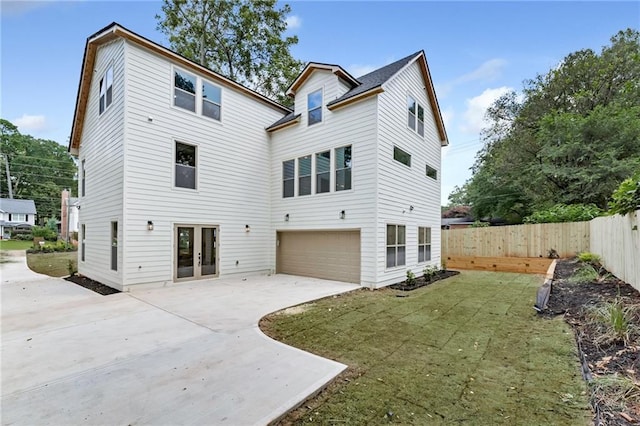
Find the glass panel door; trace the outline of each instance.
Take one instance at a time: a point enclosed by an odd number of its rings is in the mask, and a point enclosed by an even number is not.
[[[192,227],[177,227],[177,278],[194,277],[194,245],[195,229]]]
[[[202,276],[209,275],[217,275],[217,265],[216,261],[217,251],[217,228],[213,227],[202,227],[201,232],[201,256],[202,254],[201,268],[200,272]]]

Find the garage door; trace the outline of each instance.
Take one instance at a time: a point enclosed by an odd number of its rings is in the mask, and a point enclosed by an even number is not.
[[[278,243],[276,253],[276,272],[281,273],[313,277],[346,282],[360,283],[360,231],[291,231],[291,232],[278,232]]]

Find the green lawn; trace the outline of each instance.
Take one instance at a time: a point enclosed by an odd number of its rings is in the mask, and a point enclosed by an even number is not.
[[[33,244],[32,241],[9,240],[0,240],[0,250],[25,250],[31,248]]]
[[[303,313],[289,314],[285,311],[264,320],[261,325],[268,334],[286,343],[349,365],[352,378],[341,378],[317,398],[307,403],[284,422],[324,424],[375,424],[386,423],[419,424],[590,424],[590,414],[585,384],[581,378],[572,331],[561,318],[550,320],[537,317],[533,308],[536,289],[542,282],[539,276],[504,273],[464,272],[457,276],[397,298],[398,291],[387,289],[376,291],[362,290],[303,306]]]
[[[27,254],[27,263],[30,269],[35,272],[55,277],[61,277],[69,275],[68,269],[69,261],[73,261],[75,266],[77,264],[78,254],[77,252],[55,252],[51,253],[43,253]]]

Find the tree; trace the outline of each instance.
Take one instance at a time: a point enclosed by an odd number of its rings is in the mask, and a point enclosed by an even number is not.
[[[485,144],[477,156],[472,178],[465,184],[466,194],[476,217],[499,216],[511,222],[519,222],[530,213],[550,208],[559,202],[567,205],[594,204],[601,209],[606,209],[609,196],[621,181],[640,168],[640,46],[640,32],[629,29],[615,35],[599,54],[589,49],[568,54],[559,66],[527,82],[521,95],[509,93],[497,100],[486,112],[490,124],[482,133]]]
[[[0,147],[3,157],[8,158],[14,198],[19,199],[34,199],[39,218],[54,218],[60,215],[61,194],[62,189],[75,187],[76,164],[65,147],[53,141],[38,139],[20,133],[15,125],[4,119],[0,119]],[[8,183],[4,171],[0,180],[0,191],[3,198],[8,197]]]
[[[163,0],[162,10],[164,16],[156,15],[159,29],[168,36],[171,48],[180,54],[202,65],[281,103],[287,104],[292,101],[284,94],[286,88],[302,69],[303,63],[294,59],[290,53],[290,47],[299,42],[296,36],[283,37],[287,26],[285,17],[292,11],[287,3],[280,8],[276,7],[276,0]]]

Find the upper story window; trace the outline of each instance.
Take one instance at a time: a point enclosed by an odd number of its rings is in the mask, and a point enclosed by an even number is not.
[[[338,191],[351,189],[352,185],[351,178],[352,156],[352,146],[346,146],[335,149],[335,190]]]
[[[411,167],[411,156],[410,154],[395,146],[394,147],[394,160],[406,165],[406,166]]]
[[[431,260],[431,228],[427,227],[418,227],[418,262],[423,262]]]
[[[331,151],[324,151],[326,152],[316,153],[316,193],[323,193],[330,192],[330,185]]]
[[[311,157],[309,154],[308,156],[302,157],[298,159],[298,178],[299,182],[298,189],[298,195],[302,196],[311,194],[311,178],[312,174],[311,165]]]
[[[86,180],[86,169],[85,165],[86,165],[84,158],[81,162],[81,169],[80,173],[81,177],[81,192],[80,190],[81,196],[85,196]]]
[[[196,107],[196,77],[187,73],[176,69],[174,72],[174,105],[178,107],[186,109],[195,113]]]
[[[426,165],[426,176],[427,176],[433,179],[437,179],[437,170],[434,168],[428,165]]]
[[[405,225],[399,225],[392,224],[387,225],[386,240],[386,267],[388,268],[398,266],[406,265],[406,229]]]
[[[175,187],[187,188],[192,189],[196,189],[196,147],[192,145],[176,142],[175,167]]]
[[[99,111],[100,115],[111,105],[113,96],[113,91],[112,87],[113,83],[113,67],[109,67],[100,81]]]
[[[221,113],[221,88],[204,81],[202,85],[202,115],[212,118],[216,120],[220,121]]]
[[[283,162],[283,198],[293,197],[295,190],[295,160],[288,160]]]
[[[418,103],[418,118],[417,131],[420,136],[424,136],[424,108],[420,105]]]
[[[410,96],[408,96],[407,99],[408,122],[408,127],[415,131],[416,128],[416,101]]]
[[[9,214],[9,221],[20,222],[25,222],[28,220],[28,216],[27,214],[13,213],[11,214]]]
[[[308,111],[308,126],[322,121],[322,88],[316,91],[308,94],[308,105],[307,107]]]

